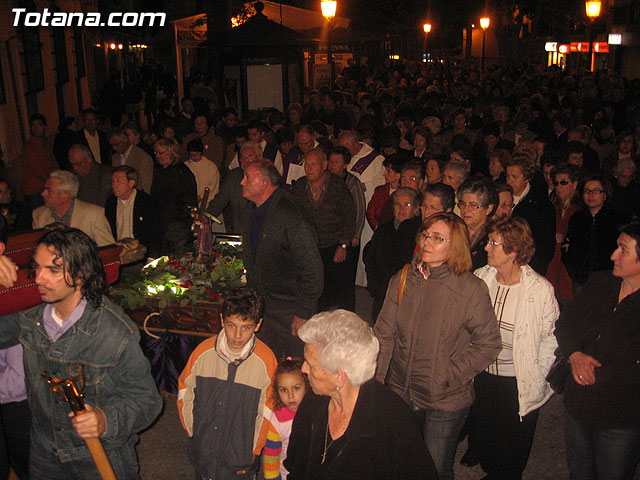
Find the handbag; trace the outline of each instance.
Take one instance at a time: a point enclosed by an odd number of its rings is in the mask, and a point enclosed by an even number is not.
[[[549,371],[546,377],[546,381],[550,384],[551,389],[557,394],[561,394],[564,390],[567,378],[571,371],[571,366],[568,360],[562,352],[559,346],[554,352],[556,358]]]

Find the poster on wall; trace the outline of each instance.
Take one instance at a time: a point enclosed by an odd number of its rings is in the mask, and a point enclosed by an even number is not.
[[[278,64],[269,64],[265,65],[247,65],[247,84],[248,106],[248,110],[255,110],[271,108],[276,108],[281,111],[284,111],[283,100],[283,88],[282,65]]]
[[[224,67],[224,82],[223,86],[224,106],[234,108],[241,116],[243,111],[241,97],[241,73],[240,66],[234,65],[228,65]]]

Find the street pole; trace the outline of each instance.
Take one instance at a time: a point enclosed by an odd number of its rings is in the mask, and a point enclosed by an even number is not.
[[[485,45],[486,35],[486,31],[484,28],[483,30],[482,45],[481,64],[481,70],[484,74],[485,68]]]

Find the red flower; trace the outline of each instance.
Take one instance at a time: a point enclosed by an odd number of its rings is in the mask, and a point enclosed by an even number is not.
[[[219,293],[217,292],[211,292],[208,297],[212,300],[217,300],[219,297]]]
[[[193,283],[191,281],[187,280],[182,286],[184,288],[189,288],[193,286]]]

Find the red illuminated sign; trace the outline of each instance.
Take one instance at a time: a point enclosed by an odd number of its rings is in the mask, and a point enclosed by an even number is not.
[[[558,52],[564,54],[569,53],[570,49],[569,45],[565,44],[563,44],[558,46]]]
[[[589,51],[589,42],[571,42],[569,45],[570,51],[573,52],[588,53]]]
[[[609,53],[609,44],[606,42],[596,42],[593,44],[594,48],[594,52],[599,53]]]

